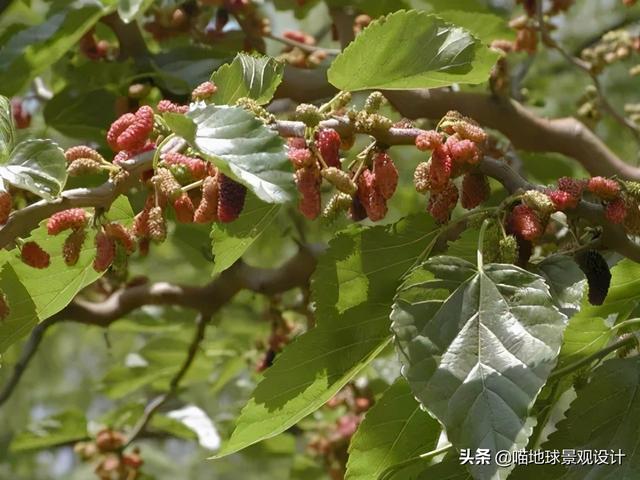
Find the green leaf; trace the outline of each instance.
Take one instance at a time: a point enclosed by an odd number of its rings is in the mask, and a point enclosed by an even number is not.
[[[63,189],[67,178],[66,161],[63,150],[51,140],[27,140],[18,144],[13,150],[7,162],[0,166],[0,176],[15,187],[29,191],[47,200],[51,200],[59,195]]]
[[[8,157],[15,144],[15,140],[16,134],[13,122],[12,109],[10,102],[8,98],[0,95],[0,163],[4,163]]]
[[[141,15],[153,4],[153,0],[118,0],[118,14],[125,23],[129,23],[134,20],[137,16]]]
[[[249,195],[242,213],[236,221],[228,224],[213,223],[211,233],[214,262],[213,274],[215,275],[227,269],[246,252],[253,243],[271,224],[280,209],[280,205],[266,204],[259,200],[253,195]]]
[[[115,94],[105,89],[93,90],[86,92],[80,92],[71,88],[65,88],[46,103],[43,111],[45,122],[51,127],[71,138],[90,140],[97,142],[104,142],[107,127],[115,118],[115,112],[113,106],[117,98]]]
[[[30,426],[27,430],[20,433],[15,437],[11,443],[10,450],[15,453],[33,450],[49,448],[58,445],[85,439],[88,435],[86,425],[87,421],[83,413],[76,410],[69,410],[53,416],[45,418]]]
[[[266,56],[239,53],[230,64],[225,64],[212,74],[211,81],[219,88],[212,98],[212,102],[219,104],[233,105],[239,98],[246,97],[250,98],[262,105],[270,102],[278,86],[282,80],[284,65],[273,58]]]
[[[514,31],[508,27],[507,22],[502,18],[494,14],[457,10],[448,10],[446,11],[438,11],[435,15],[449,23],[465,29],[479,39],[485,44],[489,45],[493,40],[500,39],[506,39],[510,40],[515,38]]]
[[[85,0],[81,2],[74,2],[66,8],[58,9],[53,5],[45,21],[36,25],[18,31],[7,40],[0,52],[0,84],[5,95],[12,96],[19,92],[34,78],[62,58],[99,19],[106,11],[98,1]]]
[[[0,289],[6,296],[9,303],[10,315],[0,322],[0,353],[3,353],[12,344],[24,336],[37,324],[38,320],[35,306],[28,291],[21,282],[11,264],[5,263],[0,274]]]
[[[569,468],[562,465],[528,466],[525,470],[528,474],[538,473],[537,478],[560,478],[564,480],[603,479],[636,480],[640,472],[640,461],[635,453],[640,447],[640,437],[637,433],[640,427],[640,356],[623,359],[610,359],[595,370],[588,385],[578,391],[578,396],[571,405],[564,420],[559,423],[557,431],[551,434],[548,441],[543,445],[544,449],[604,450],[608,452],[621,450],[625,455],[620,464],[614,465],[608,464],[576,465]]]
[[[448,438],[456,448],[488,448],[492,451],[523,449],[531,432],[531,426],[527,420],[530,409],[556,361],[567,319],[554,305],[549,289],[542,277],[511,265],[490,264],[477,271],[471,263],[452,257],[442,256],[427,260],[420,269],[433,275],[431,280],[415,284],[409,284],[400,292],[392,313],[393,329],[396,333],[399,353],[404,366],[403,372],[418,400],[444,425]],[[497,464],[470,466],[474,479],[497,479]]]
[[[546,258],[537,265],[537,273],[544,277],[549,287],[555,302],[558,307],[573,313],[580,310],[584,295],[586,280],[584,275],[573,258],[565,255],[555,255]]]
[[[491,51],[464,29],[451,25],[436,17],[422,12],[412,10],[393,13],[374,22],[347,47],[334,61],[328,72],[329,82],[341,90],[433,88],[446,86],[456,83],[482,83],[488,79],[491,69],[498,57],[497,53]]]
[[[415,399],[409,386],[404,379],[398,379],[382,396],[367,413],[364,419],[350,443],[346,476],[346,480],[363,480],[376,479],[386,468],[434,449],[437,444],[440,432],[440,424],[423,410]]]
[[[274,365],[268,369],[236,423],[236,429],[218,456],[224,456],[238,451],[254,443],[281,433],[324,404],[384,349],[390,340],[388,315],[394,292],[402,276],[420,257],[429,253],[439,230],[427,215],[418,215],[389,226],[368,228],[353,227],[330,242],[329,249],[320,259],[312,284],[317,307],[317,327],[297,339],[276,357]],[[342,290],[359,290],[348,302],[343,302],[341,311],[337,311],[334,299],[338,298],[338,287]],[[351,285],[341,285],[338,278],[348,271],[351,279],[359,278]],[[342,263],[348,256],[350,261]]]
[[[293,198],[294,185],[291,166],[285,152],[283,140],[273,131],[242,108],[210,105],[195,105],[186,115],[195,122],[197,129],[193,141],[198,149],[255,193],[257,197],[268,203],[285,203]]]

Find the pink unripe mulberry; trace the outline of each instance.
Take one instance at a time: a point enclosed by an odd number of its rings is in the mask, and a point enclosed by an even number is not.
[[[339,152],[341,142],[340,135],[333,129],[323,129],[318,132],[315,144],[322,157],[327,165],[327,166],[332,167],[341,168]]]
[[[192,157],[176,152],[169,152],[163,156],[163,162],[167,165],[176,165],[183,166],[189,173],[193,180],[201,180],[208,174],[208,163],[198,158]]]
[[[569,177],[562,177],[557,181],[558,189],[566,192],[572,195],[576,200],[576,206],[578,201],[579,201],[583,191],[587,184],[587,182],[583,180],[580,180]]]
[[[146,105],[139,108],[135,114],[128,113],[123,115],[112,124],[107,135],[107,140],[113,151],[128,150],[134,151],[144,146],[153,129],[154,117],[153,109]]]
[[[315,157],[311,151],[311,150],[305,147],[301,148],[289,147],[287,151],[287,156],[296,169],[312,166],[316,161]]]
[[[104,230],[108,237],[109,237],[121,245],[128,254],[134,253],[136,247],[135,240],[133,233],[123,225],[119,223],[112,222],[104,225]]]
[[[376,175],[368,169],[364,169],[358,178],[358,190],[357,195],[362,206],[365,210],[369,219],[375,222],[384,218],[387,212],[386,200],[376,188]]]
[[[184,193],[174,200],[173,206],[176,214],[176,220],[181,223],[192,223],[194,218],[194,207],[193,203],[191,199],[187,193]]]
[[[47,223],[47,230],[49,235],[56,235],[61,232],[70,229],[77,229],[85,226],[87,219],[87,215],[84,209],[80,208],[74,208],[54,213],[49,219]]]
[[[398,182],[398,172],[393,161],[387,152],[379,152],[374,156],[373,163],[373,173],[375,176],[376,187],[379,193],[387,200],[391,198],[395,192]]]
[[[300,195],[298,206],[299,211],[307,218],[311,220],[317,218],[321,211],[321,201],[320,186],[322,178],[318,167],[315,165],[298,169],[295,173],[295,183]]]
[[[618,224],[622,223],[625,219],[627,215],[627,206],[625,202],[622,198],[617,198],[612,201],[608,203],[605,209],[605,216],[610,223]]]
[[[191,95],[193,100],[204,100],[209,98],[215,94],[217,90],[216,86],[213,82],[209,81],[205,81],[199,85],[193,90]]]
[[[577,197],[566,191],[562,190],[548,190],[544,193],[546,193],[553,203],[556,210],[561,211],[565,211],[568,209],[572,209],[576,207],[579,201],[579,196]]]
[[[24,244],[21,249],[21,258],[24,263],[34,268],[42,269],[47,268],[50,264],[50,255],[45,251],[34,241],[29,241]]]
[[[67,237],[63,245],[62,255],[67,266],[71,266],[75,265],[79,259],[84,242],[86,238],[86,228],[79,228],[81,229],[73,230]]]
[[[443,138],[441,134],[434,130],[429,130],[419,134],[415,139],[415,143],[418,150],[423,151],[433,150],[437,147],[443,145]]]
[[[612,200],[618,196],[620,192],[620,185],[614,180],[599,176],[590,178],[587,185],[588,190],[604,200]]]
[[[459,165],[470,164],[475,165],[480,161],[481,157],[480,151],[476,143],[468,139],[460,139],[455,136],[451,136],[447,139],[446,143],[449,149],[449,152],[454,162]]]
[[[96,250],[96,256],[93,263],[94,270],[101,272],[107,269],[113,262],[115,258],[116,248],[115,241],[104,232],[101,231],[96,234],[95,240]]]
[[[213,176],[208,176],[204,181],[202,187],[202,197],[199,205],[194,214],[194,222],[199,223],[208,223],[217,220],[218,188],[217,178]]]
[[[449,221],[451,214],[457,203],[459,195],[458,189],[454,183],[449,182],[441,191],[431,193],[427,207],[428,212],[431,214],[438,223],[445,223]]]
[[[172,113],[183,114],[187,112],[190,106],[186,105],[180,105],[165,99],[163,99],[158,103],[157,108],[158,112],[163,113]]]
[[[429,176],[431,189],[434,191],[439,191],[443,189],[448,185],[452,170],[452,160],[446,145],[440,145],[433,151],[430,163]]]

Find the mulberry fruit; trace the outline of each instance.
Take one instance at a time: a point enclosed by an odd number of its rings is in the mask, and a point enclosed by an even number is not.
[[[49,235],[56,235],[64,230],[81,228],[85,226],[87,220],[87,216],[85,210],[81,208],[74,208],[54,213],[49,219],[47,223],[47,230]]]
[[[509,224],[510,230],[518,236],[525,240],[532,241],[538,238],[542,235],[543,231],[542,223],[537,213],[527,205],[521,204],[513,208],[509,218]]]
[[[321,173],[322,177],[326,179],[340,191],[350,195],[356,194],[357,186],[350,177],[349,174],[335,167],[329,167],[322,170]]]
[[[133,235],[126,227],[119,223],[109,223],[104,226],[104,230],[108,237],[109,237],[120,244],[129,255],[134,252],[136,247],[135,244],[135,240]]]
[[[415,144],[419,151],[424,151],[433,150],[443,144],[443,138],[441,134],[434,130],[429,130],[421,133],[417,136],[415,140]]]
[[[575,259],[581,269],[587,278],[588,286],[588,295],[589,303],[593,305],[602,305],[608,293],[611,280],[611,274],[607,262],[599,252],[595,250],[587,250],[576,255]]]
[[[301,148],[289,147],[287,151],[288,158],[292,163],[296,169],[307,167],[309,167],[315,163],[315,158],[311,150],[305,147]]]
[[[612,200],[618,196],[620,192],[620,186],[616,181],[599,176],[590,178],[587,185],[588,190],[603,200]]]
[[[158,103],[157,108],[158,112],[163,113],[173,113],[182,114],[186,113],[189,109],[189,105],[180,105],[165,99],[163,99]]]
[[[391,199],[397,187],[399,175],[394,163],[390,156],[385,152],[379,152],[374,156],[373,163],[373,173],[375,177],[376,188],[385,200]]]
[[[430,162],[420,162],[417,166],[414,172],[414,176],[413,180],[416,191],[423,194],[431,190],[431,185],[429,173],[430,169]]]
[[[387,212],[386,200],[378,190],[376,186],[376,175],[368,169],[363,170],[358,178],[358,190],[357,194],[361,204],[365,210],[369,219],[374,222],[383,219]]]
[[[550,214],[554,212],[556,208],[554,203],[550,197],[541,191],[535,190],[528,190],[523,195],[523,203],[537,212],[541,218],[547,218]]]
[[[148,236],[153,240],[159,243],[165,241],[167,232],[166,229],[166,225],[162,209],[161,207],[154,207],[149,210],[147,225],[148,231]]]
[[[445,188],[438,192],[432,192],[428,203],[427,210],[434,218],[439,223],[446,223],[450,218],[451,213],[455,207],[457,203],[459,195],[458,189],[455,184],[449,182]]]
[[[486,132],[472,119],[464,116],[456,111],[449,111],[442,120],[441,127],[444,131],[451,135],[457,133],[460,138],[470,140],[477,143],[481,143],[485,141],[487,137]]]
[[[193,100],[205,100],[209,98],[215,94],[217,90],[216,86],[213,82],[207,81],[199,85],[192,91],[191,96]]]
[[[167,165],[177,165],[182,166],[186,169],[193,180],[201,180],[208,174],[208,164],[203,160],[185,155],[177,152],[171,152],[164,155],[163,162]]]
[[[194,214],[194,222],[199,223],[208,223],[217,220],[218,190],[218,185],[217,178],[213,176],[208,176],[204,181],[202,187],[202,197],[199,205]]]
[[[243,209],[247,190],[245,186],[220,173],[218,176],[218,208],[217,213],[219,221],[223,223],[231,222],[238,218]]]
[[[578,180],[570,177],[561,177],[557,183],[559,189],[570,194],[570,195],[576,199],[576,205],[580,198],[584,189],[586,186],[586,182],[582,180]]]
[[[156,186],[159,192],[165,197],[172,200],[178,197],[182,192],[182,188],[180,184],[173,175],[170,170],[161,167],[156,170],[155,174],[151,179],[151,183]]]
[[[67,237],[63,245],[62,254],[66,265],[71,266],[75,265],[78,262],[83,245],[86,238],[86,231],[84,228],[80,228],[72,231]]]
[[[0,190],[0,224],[5,224],[8,219],[12,209],[12,197],[10,193],[5,190]]]
[[[363,220],[367,217],[367,213],[360,201],[358,196],[354,196],[352,200],[351,206],[349,210],[349,217],[354,221],[359,221]]]
[[[333,129],[323,129],[318,132],[315,145],[327,166],[332,167],[341,168],[339,152],[341,142],[340,135]]]
[[[29,241],[24,244],[21,249],[21,258],[24,263],[34,268],[42,269],[47,268],[50,264],[50,255],[45,251],[34,241]]]
[[[330,199],[327,204],[322,213],[322,217],[329,220],[333,219],[342,211],[347,211],[351,207],[352,203],[352,196],[342,192],[336,192]]]
[[[176,218],[178,222],[183,223],[192,223],[194,218],[194,206],[191,199],[188,194],[184,193],[176,199],[173,204],[174,209],[176,214]]]
[[[470,164],[475,165],[480,161],[481,157],[480,151],[477,144],[467,139],[460,139],[455,136],[451,136],[447,139],[446,143],[452,159],[455,164],[459,165]]]
[[[470,172],[463,177],[462,188],[461,204],[463,208],[470,210],[476,207],[488,199],[490,194],[490,188],[488,180],[484,174],[477,172]]]
[[[67,168],[67,172],[69,176],[77,176],[95,174],[99,173],[102,170],[103,166],[102,164],[92,159],[88,158],[81,158],[71,162]]]
[[[555,210],[560,211],[564,211],[568,209],[572,209],[576,207],[579,201],[580,196],[579,198],[566,191],[562,190],[547,190],[546,193],[553,203]]]
[[[300,198],[298,206],[300,212],[307,218],[311,220],[315,219],[320,214],[321,208],[321,196],[320,192],[321,176],[319,170],[316,166],[301,168],[295,172],[295,183],[300,194]]]
[[[97,162],[105,162],[105,159],[95,150],[87,146],[81,145],[72,147],[66,150],[64,154],[66,159],[69,164],[76,160],[81,159],[89,159],[93,160]]]
[[[134,115],[129,113],[123,115],[112,124],[107,135],[107,140],[109,144],[114,151],[128,150],[133,151],[138,149],[144,146],[153,129],[154,119],[154,114],[152,108],[146,105],[139,108]]]
[[[627,206],[625,201],[621,198],[617,198],[612,201],[608,203],[605,209],[605,216],[610,223],[618,224],[622,223],[625,219],[627,215]]]
[[[446,145],[440,145],[434,150],[431,158],[429,174],[431,190],[435,191],[439,191],[443,189],[448,185],[452,170],[452,160],[450,156]]]
[[[93,263],[94,270],[101,272],[107,269],[113,262],[115,258],[116,250],[115,241],[102,231],[97,233],[95,238],[96,252],[96,256]]]

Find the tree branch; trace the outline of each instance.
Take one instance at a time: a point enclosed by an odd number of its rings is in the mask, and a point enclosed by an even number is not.
[[[306,285],[315,268],[317,256],[321,253],[324,247],[316,245],[302,247],[299,252],[281,266],[274,269],[251,267],[240,260],[212,281],[203,286],[176,285],[164,282],[140,285],[124,288],[114,293],[103,302],[91,302],[77,298],[60,312],[39,324],[32,332],[24,347],[19,361],[15,366],[11,376],[0,392],[0,406],[10,397],[31,360],[48,328],[61,321],[68,321],[102,327],[106,327],[131,312],[145,305],[170,305],[193,309],[198,311],[208,319],[225,305],[242,289],[268,295],[284,292],[296,287]]]

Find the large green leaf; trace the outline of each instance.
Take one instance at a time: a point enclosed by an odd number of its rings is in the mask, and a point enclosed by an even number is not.
[[[423,410],[415,399],[407,382],[403,379],[398,379],[382,396],[367,413],[364,420],[359,427],[350,444],[346,476],[346,480],[363,480],[376,479],[386,468],[434,449],[436,447],[441,429],[439,423]]]
[[[284,65],[269,56],[251,55],[244,53],[239,53],[230,64],[225,64],[214,72],[211,78],[218,88],[212,99],[214,103],[232,105],[240,98],[248,97],[261,104],[266,104],[272,99],[276,89],[282,80]]]
[[[472,263],[452,257],[443,256],[427,260],[421,268],[433,277],[429,280],[409,284],[400,292],[392,315],[393,329],[396,333],[399,353],[404,366],[403,372],[417,398],[445,427],[449,440],[458,448],[487,448],[493,451],[523,449],[531,432],[531,426],[527,420],[530,409],[556,361],[567,319],[554,305],[549,289],[542,277],[511,265],[489,264],[478,270]],[[476,479],[496,479],[503,475],[495,464],[470,466],[471,472]]]
[[[66,8],[57,9],[54,2],[45,21],[39,24],[20,30],[12,36],[8,40],[0,50],[0,88],[3,94],[11,96],[17,93],[23,88],[35,77],[59,60],[68,51],[76,45],[84,33],[88,31],[106,12],[101,3],[96,0],[82,0],[70,3]]]
[[[241,257],[253,243],[271,224],[280,209],[280,205],[266,204],[259,200],[253,195],[249,195],[242,213],[236,221],[228,224],[213,223],[211,233],[214,262],[213,275],[217,274],[225,270]]]
[[[494,40],[499,39],[508,39],[510,40],[515,38],[514,31],[508,27],[507,22],[502,18],[493,14],[459,10],[448,10],[444,11],[438,11],[436,15],[451,24],[464,28],[484,43],[488,45]]]
[[[257,197],[268,203],[285,203],[293,198],[294,185],[291,166],[285,152],[283,140],[273,131],[242,108],[210,105],[194,105],[187,115],[196,125],[195,138],[189,139],[207,156],[215,161],[218,165],[253,191]]]
[[[59,195],[64,187],[67,178],[66,163],[63,150],[51,140],[27,140],[18,144],[13,150],[6,163],[0,165],[0,177],[18,188],[27,190],[43,198],[50,200]]]
[[[219,456],[233,453],[259,441],[279,434],[321,406],[336,393],[388,345],[390,338],[388,317],[393,295],[402,275],[416,263],[418,257],[428,254],[439,231],[427,215],[418,215],[391,226],[367,228],[353,227],[332,241],[327,252],[321,257],[312,284],[317,305],[317,327],[300,337],[277,356],[274,365],[269,368],[236,423],[236,429]],[[338,312],[334,300],[339,297],[339,291],[353,291]],[[359,278],[349,284],[341,284],[339,279],[348,271],[350,279]]]
[[[640,447],[640,394],[640,357],[608,360],[594,372],[588,385],[578,391],[578,395],[567,412],[566,418],[559,423],[557,431],[551,434],[548,442],[543,445],[544,449],[551,450],[555,449],[598,450],[608,452],[621,450],[625,455],[618,464],[573,465],[569,467],[562,465],[528,466],[524,469],[528,478],[548,478],[568,480],[596,480],[607,479],[634,480],[640,477],[640,461],[636,453]]]
[[[0,322],[0,353],[2,353],[12,344],[27,334],[37,323],[37,316],[35,306],[28,291],[21,282],[12,266],[5,262],[0,275],[0,288],[5,295],[8,301],[10,311],[8,316]]]
[[[53,416],[45,418],[30,426],[24,431],[18,434],[13,440],[10,448],[12,452],[21,452],[30,450],[43,449],[62,444],[76,441],[84,439],[88,436],[87,429],[87,422],[85,416],[82,412],[75,410],[69,410]]]
[[[16,134],[13,122],[12,109],[10,102],[8,98],[0,95],[0,163],[3,163],[8,157],[15,144],[15,138]]]
[[[446,86],[456,83],[482,83],[488,79],[491,69],[498,57],[497,53],[491,51],[464,29],[447,23],[437,17],[421,12],[411,10],[393,13],[374,22],[347,47],[334,61],[328,72],[329,81],[338,88],[343,90],[432,88]]]

